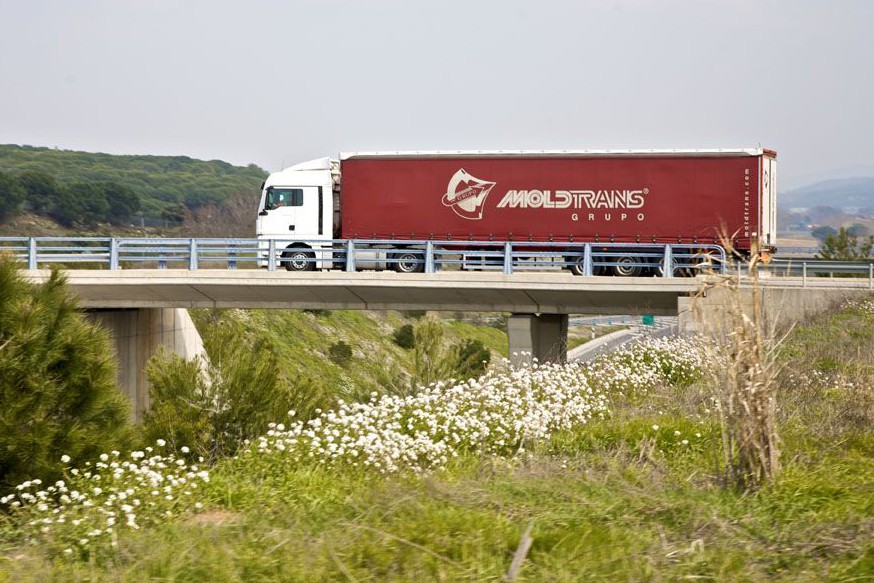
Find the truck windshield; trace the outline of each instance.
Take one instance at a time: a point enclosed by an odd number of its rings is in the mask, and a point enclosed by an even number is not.
[[[289,206],[303,206],[303,189],[297,188],[282,188],[268,187],[265,205],[265,210],[272,210],[280,207]]]

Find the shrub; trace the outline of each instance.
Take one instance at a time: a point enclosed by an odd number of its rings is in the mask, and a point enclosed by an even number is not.
[[[425,385],[448,378],[451,374],[451,367],[443,346],[444,332],[442,323],[435,319],[429,318],[418,323],[414,330],[414,346],[412,380],[415,385]]]
[[[414,319],[418,320],[421,319],[427,315],[427,310],[402,310],[401,313],[405,318]]]
[[[344,368],[348,365],[352,357],[352,350],[350,345],[343,341],[339,341],[331,346],[329,349],[329,357],[332,362]]]
[[[777,391],[783,367],[778,351],[779,343],[776,332],[776,322],[767,324],[763,309],[763,291],[759,279],[757,258],[753,257],[747,266],[752,280],[746,283],[750,294],[746,297],[738,275],[726,275],[714,285],[722,287],[727,297],[725,329],[712,328],[713,335],[720,334],[726,338],[720,348],[725,366],[713,369],[714,402],[721,422],[723,463],[727,483],[740,489],[755,490],[774,480],[781,472],[781,442],[777,427]],[[700,306],[696,306],[697,316],[705,322]]]
[[[271,430],[256,440],[240,456],[249,463],[261,461],[281,472],[284,464],[296,466],[309,462],[321,464],[367,468],[383,473],[428,471],[444,467],[449,460],[465,453],[511,458],[560,431],[576,427],[607,413],[607,398],[592,389],[577,365],[547,364],[511,369],[506,361],[501,370],[493,371],[478,379],[454,384],[435,383],[406,396],[373,395],[367,403],[341,403],[336,410],[323,412],[313,420],[292,422],[289,427],[281,423],[271,425]]]
[[[117,450],[99,455],[99,460],[80,468],[66,467],[63,480],[48,483],[37,478],[17,485],[14,492],[0,498],[0,508],[12,512],[27,543],[38,545],[52,554],[91,560],[109,557],[117,546],[118,534],[161,524],[176,516],[203,508],[203,486],[209,482],[209,472],[185,459],[185,449],[177,456],[160,451],[166,443],[159,439],[157,449],[150,447],[124,455]]]
[[[311,314],[317,317],[326,317],[332,314],[331,310],[327,309],[304,309],[303,312]]]
[[[462,379],[477,378],[485,373],[491,360],[491,353],[481,341],[473,339],[466,339],[453,346],[452,353],[453,369],[457,378]]]
[[[0,487],[7,488],[35,475],[50,482],[61,475],[61,456],[68,456],[75,463],[81,463],[108,449],[127,447],[132,437],[129,404],[118,387],[115,362],[108,334],[98,326],[87,321],[68,294],[68,289],[62,275],[54,271],[46,284],[36,285],[24,281],[18,274],[16,263],[0,257]]]
[[[294,401],[290,389],[280,383],[279,359],[272,345],[268,341],[250,338],[231,320],[220,319],[207,325],[201,332],[208,358],[207,362],[200,360],[186,361],[175,355],[158,354],[148,365],[147,373],[151,386],[152,409],[144,416],[144,432],[150,440],[165,439],[170,447],[177,451],[186,445],[209,462],[234,453],[244,441],[262,433],[268,422],[286,415]]]
[[[396,329],[393,335],[393,342],[400,347],[408,350],[414,348],[415,344],[415,336],[413,326],[410,324],[406,324]]]

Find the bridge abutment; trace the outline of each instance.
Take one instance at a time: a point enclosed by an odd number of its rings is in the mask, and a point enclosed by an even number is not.
[[[563,363],[567,361],[568,314],[513,314],[508,319],[507,328],[509,343],[509,353],[513,364],[529,363],[535,358],[540,362],[550,362]]]
[[[150,406],[149,385],[145,370],[149,359],[156,354],[161,347],[186,359],[192,359],[197,356],[205,356],[203,343],[186,309],[172,308],[139,308],[135,309],[103,309],[89,311],[90,317],[109,331],[119,363],[118,380],[121,388],[131,401],[134,422],[140,422]]]
[[[784,329],[825,311],[847,300],[867,295],[871,292],[862,288],[784,288],[763,284],[759,287],[759,305],[765,330]],[[749,316],[754,310],[753,289],[747,285],[734,290],[724,286],[712,286],[702,295],[678,298],[679,330],[683,333],[725,334],[735,328],[738,308]]]

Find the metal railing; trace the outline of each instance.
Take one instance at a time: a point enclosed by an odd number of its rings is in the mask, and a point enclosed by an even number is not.
[[[874,289],[874,261],[841,261],[814,259],[804,259],[802,260],[776,260],[761,269],[773,276],[800,277],[802,287],[806,287],[822,278],[846,278],[867,279],[869,289]]]
[[[67,269],[90,268],[114,270],[140,268],[197,270],[207,268],[266,268],[271,271],[283,268],[295,270],[338,269],[350,272],[369,267],[430,273],[453,269],[499,271],[507,275],[520,271],[535,271],[569,269],[580,275],[596,275],[612,271],[628,275],[658,275],[671,278],[676,274],[692,275],[702,271],[721,271],[726,263],[725,251],[719,246],[709,244],[591,243],[401,240],[345,240],[317,241],[274,239],[122,238],[0,237],[0,252],[5,251],[24,263],[32,270],[53,266],[62,266]]]
[[[54,266],[70,269],[246,269],[265,268],[271,271],[291,267],[304,270],[332,269],[350,272],[368,268],[391,269],[402,263],[404,270],[430,273],[443,270],[497,271],[509,275],[514,273],[569,269],[581,275],[596,275],[619,271],[625,274],[657,275],[663,277],[743,270],[743,263],[728,265],[724,251],[719,245],[631,243],[588,243],[404,240],[363,240],[304,241],[288,239],[272,239],[55,237],[0,237],[0,252],[8,253],[32,270]],[[803,287],[826,278],[865,278],[874,290],[874,261],[857,262],[778,258],[759,268],[774,277],[785,276],[800,278]]]

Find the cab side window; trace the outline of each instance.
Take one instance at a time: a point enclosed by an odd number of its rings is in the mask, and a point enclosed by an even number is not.
[[[280,207],[291,206],[303,206],[303,189],[293,188],[281,188],[269,187],[267,193],[265,205],[265,210],[272,210]]]

